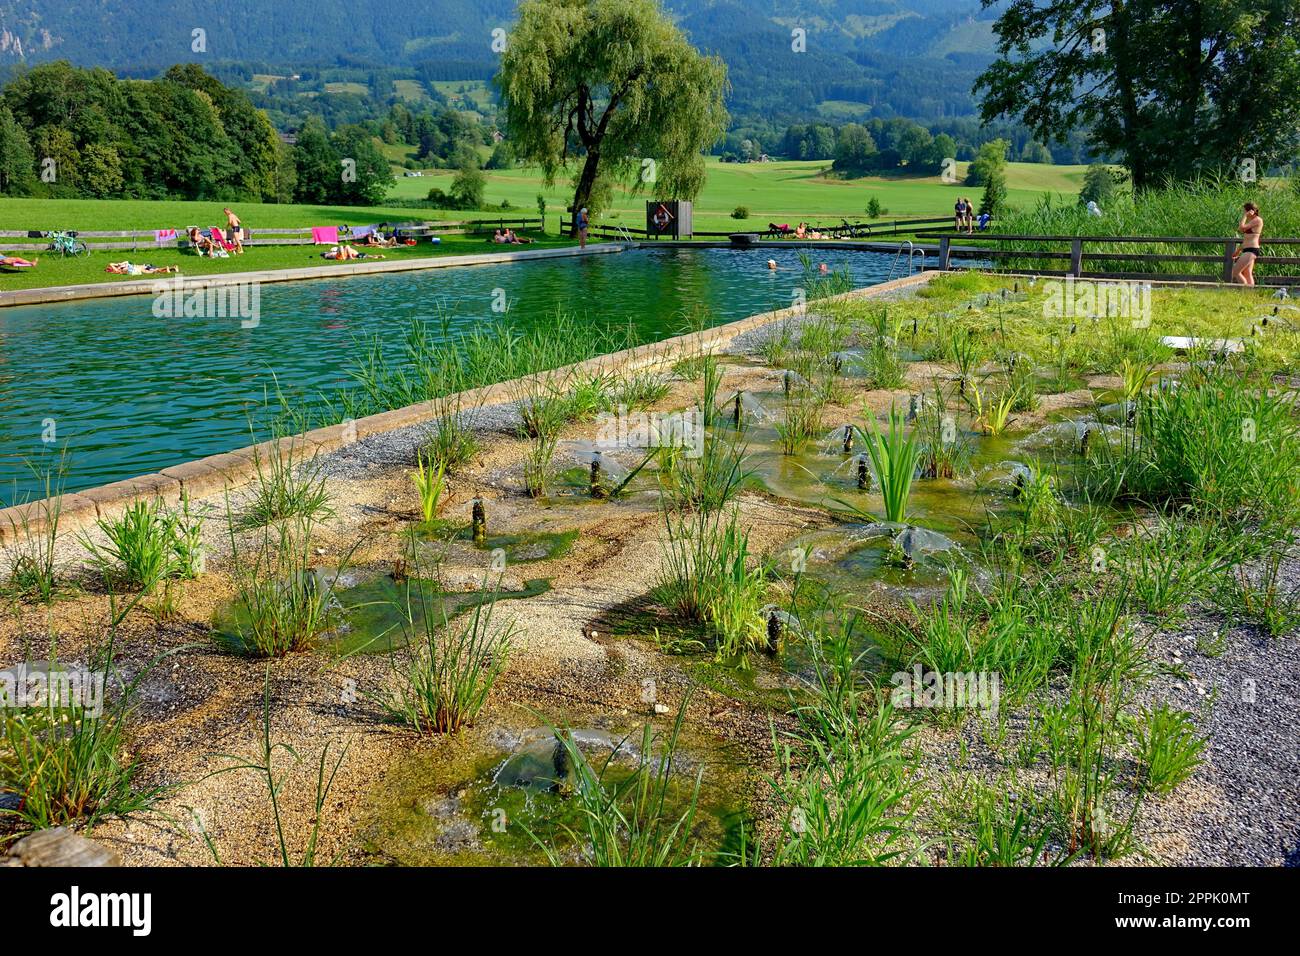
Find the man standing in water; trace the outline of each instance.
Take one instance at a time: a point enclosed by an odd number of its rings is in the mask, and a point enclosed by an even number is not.
[[[1231,277],[1233,282],[1251,286],[1256,285],[1253,270],[1256,259],[1261,253],[1263,222],[1257,205],[1252,202],[1246,202],[1243,207],[1243,214],[1236,230],[1242,235],[1242,247],[1237,256],[1232,270]]]
[[[586,248],[589,224],[588,215],[588,211],[586,207],[582,207],[578,212],[575,223],[579,238],[580,244],[580,248]]]

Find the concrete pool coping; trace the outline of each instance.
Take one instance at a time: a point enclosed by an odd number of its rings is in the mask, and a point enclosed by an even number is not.
[[[589,244],[585,249],[577,246],[505,252],[492,252],[394,260],[355,261],[295,268],[219,273],[210,275],[187,277],[181,274],[160,274],[118,283],[93,283],[0,291],[0,308],[125,296],[157,294],[159,285],[164,283],[170,288],[191,289],[214,288],[254,282],[273,283],[399,272],[509,263],[524,261],[621,253],[631,246],[625,243],[604,242]]]
[[[698,332],[675,336],[527,377],[497,383],[449,396],[436,402],[425,402],[167,467],[157,472],[0,509],[0,545],[9,546],[47,533],[52,519],[57,521],[57,532],[76,531],[94,525],[97,521],[116,519],[135,502],[159,500],[166,506],[175,506],[185,494],[191,501],[251,484],[263,462],[303,460],[333,451],[370,436],[430,422],[440,417],[438,408],[493,405],[510,402],[513,391],[531,378],[628,370],[672,360],[687,351],[709,349],[724,345],[745,332],[804,314],[806,310],[788,308],[754,315]],[[839,301],[869,298],[924,284],[943,273],[933,270],[854,290],[822,301]]]

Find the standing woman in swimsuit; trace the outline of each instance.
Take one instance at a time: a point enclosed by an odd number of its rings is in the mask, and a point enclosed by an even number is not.
[[[1252,202],[1246,202],[1243,207],[1243,215],[1236,230],[1242,235],[1242,246],[1232,271],[1232,282],[1252,286],[1256,284],[1253,272],[1253,268],[1257,257],[1262,254],[1261,249],[1263,222],[1257,205]]]

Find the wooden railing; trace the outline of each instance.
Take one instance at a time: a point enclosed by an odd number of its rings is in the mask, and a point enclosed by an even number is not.
[[[1131,279],[1212,280],[1230,281],[1240,240],[1234,238],[1212,237],[1022,235],[979,234],[975,236],[930,231],[917,233],[918,237],[937,238],[937,269],[949,269],[954,258],[989,260],[997,265],[1045,274]],[[1173,272],[1123,268],[1128,265],[1157,265],[1167,263],[1214,265],[1212,269]],[[1195,249],[1211,247],[1214,253],[1160,251],[1128,251],[1116,248],[1096,249],[1103,245],[1124,246],[1140,245]],[[1300,255],[1264,255],[1256,259],[1257,267],[1300,266]],[[1256,276],[1259,282],[1288,284],[1300,282],[1300,276],[1270,273]],[[1282,247],[1285,252],[1300,245],[1300,238],[1266,238],[1263,247]],[[1065,268],[1040,268],[1037,263],[1061,263]],[[1099,264],[1103,268],[1089,268],[1089,264]]]
[[[809,229],[818,232],[836,234],[836,238],[872,239],[885,236],[910,235],[915,231],[906,227],[921,225],[928,226],[952,222],[952,217],[924,218],[849,222],[842,219],[837,223],[809,223]],[[633,239],[667,239],[665,235],[638,227],[619,224],[591,223],[588,232],[589,238],[616,239],[626,238],[629,234]],[[793,238],[793,231],[786,233],[774,233],[765,227],[756,229],[738,224],[734,229],[722,231],[695,230],[689,235],[697,239],[724,239],[736,234],[755,233],[764,237]],[[561,217],[560,223],[561,234],[567,234],[572,227],[572,220]]]

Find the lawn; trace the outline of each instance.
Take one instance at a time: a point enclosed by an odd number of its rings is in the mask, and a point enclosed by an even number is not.
[[[947,215],[958,195],[978,199],[978,188],[942,182],[939,177],[871,177],[848,181],[825,177],[825,162],[776,162],[760,164],[724,164],[710,158],[707,185],[695,208],[695,228],[702,231],[758,230],[771,221],[836,223],[841,219],[863,220],[868,201],[875,196],[887,212],[883,218],[914,218]],[[509,211],[470,212],[421,208],[237,203],[234,208],[256,236],[256,229],[446,219],[535,216],[537,194],[547,198],[547,229],[557,233],[560,214],[572,199],[566,180],[545,188],[538,169],[487,170],[486,200],[493,205],[509,200]],[[10,198],[0,204],[0,230],[147,230],[216,224],[223,221],[221,202]],[[144,246],[137,252],[95,253],[89,260],[63,261],[45,252],[37,271],[0,276],[0,289],[118,280],[103,272],[104,264],[117,259],[181,265],[188,275],[294,267],[320,262],[318,251],[303,247],[263,247],[237,259],[211,260]],[[1008,168],[1011,202],[1028,206],[1047,191],[1071,200],[1079,188],[1085,167],[1011,163]],[[420,199],[434,187],[448,189],[453,171],[435,170],[417,178],[398,177],[389,196],[399,200]],[[644,227],[644,195],[619,190],[610,210],[597,221]],[[402,256],[442,255],[484,251],[483,240],[449,236],[437,251],[426,245],[395,251]],[[729,215],[738,206],[747,206],[751,215],[743,221]],[[388,147],[390,161],[405,155],[405,147]],[[15,249],[0,239],[0,249]]]
[[[948,215],[958,196],[968,196],[978,203],[980,188],[943,182],[939,176],[896,176],[841,180],[825,176],[829,163],[794,161],[726,165],[710,157],[706,187],[695,205],[695,229],[710,231],[764,228],[769,221],[796,223],[801,220],[836,224],[841,219],[864,220],[869,199],[877,197],[888,218],[915,218]],[[533,212],[539,192],[544,195],[549,209],[548,228],[557,229],[558,214],[568,206],[573,194],[566,179],[559,179],[553,187],[545,187],[538,169],[487,170],[486,201],[495,204],[507,199],[511,205]],[[1073,200],[1081,186],[1086,167],[1008,163],[1009,199],[1013,205],[1030,205],[1047,191]],[[633,194],[622,188],[615,193],[612,207],[600,220],[644,227],[644,203],[651,193]],[[431,170],[419,179],[399,179],[389,194],[396,198],[412,199],[425,197],[432,186],[447,191],[455,172],[447,170]],[[743,221],[730,218],[737,206],[747,206],[751,215]],[[967,163],[958,163],[958,178],[965,176]]]
[[[14,272],[0,272],[0,291],[63,285],[138,280],[139,277],[112,275],[103,271],[108,262],[124,260],[161,266],[180,265],[183,276],[191,276],[327,265],[332,261],[320,258],[324,247],[300,246],[251,246],[243,255],[222,259],[201,257],[174,249],[143,248],[137,252],[124,251],[93,253],[87,258],[62,258],[53,252],[42,253],[37,268]],[[552,237],[540,239],[528,247],[505,247],[491,244],[482,236],[445,236],[437,247],[425,242],[413,247],[402,247],[375,251],[389,259],[415,259],[486,253],[523,248],[552,248],[572,245],[571,241]]]

